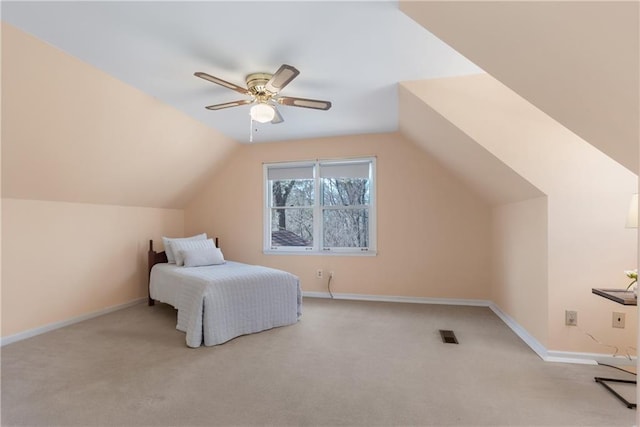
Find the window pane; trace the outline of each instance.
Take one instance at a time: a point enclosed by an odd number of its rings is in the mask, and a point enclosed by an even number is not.
[[[323,247],[369,247],[368,237],[369,225],[368,209],[325,209],[323,212]]]
[[[314,202],[314,181],[311,179],[305,179],[303,180],[277,180],[271,182],[272,196],[272,206],[276,207],[297,206],[311,206]]]
[[[271,246],[313,246],[313,209],[304,208],[302,209],[281,209],[271,209]]]
[[[322,178],[321,182],[322,188],[322,204],[326,206],[350,206],[354,205],[359,206],[370,204],[369,184],[369,180],[360,178]]]

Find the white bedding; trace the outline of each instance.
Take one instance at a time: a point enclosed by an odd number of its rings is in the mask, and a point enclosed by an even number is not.
[[[154,300],[170,304],[178,310],[177,329],[186,332],[186,342],[189,347],[209,346],[223,343],[238,336],[296,323],[301,315],[302,298],[298,278],[290,273],[270,268],[227,261],[225,264],[190,268],[180,267],[173,264],[161,263],[153,266],[150,279],[150,296]]]

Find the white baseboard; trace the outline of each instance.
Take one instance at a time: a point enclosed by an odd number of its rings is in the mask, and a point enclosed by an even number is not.
[[[390,296],[384,295],[351,294],[343,293],[333,293],[333,299],[368,301],[389,302],[411,303],[424,304],[458,305],[469,306],[481,306],[486,307],[490,306],[491,302],[486,300],[468,299],[431,298],[421,297]],[[332,298],[328,292],[311,292],[303,291],[303,297],[320,298]]]
[[[45,333],[57,329],[107,314],[115,311],[130,307],[142,303],[148,299],[144,297],[126,303],[113,306],[94,312],[62,321],[53,323],[40,327],[29,330],[5,337],[0,338],[0,347]]]
[[[595,353],[582,353],[574,352],[552,351],[548,351],[545,361],[554,362],[576,363],[591,364],[608,364],[616,366],[636,366],[638,357],[634,356],[627,357],[622,355],[614,355]]]
[[[511,328],[525,343],[545,361],[550,362],[585,364],[610,364],[620,366],[629,366],[636,365],[636,356],[629,358],[619,355],[613,355],[597,353],[572,352],[548,350],[512,318],[502,311],[496,304],[492,303],[490,307],[495,314],[503,320],[505,324]]]
[[[534,337],[525,329],[512,318],[501,310],[495,303],[491,303],[489,307],[501,320],[541,358],[547,362],[548,350]]]
[[[450,305],[489,307],[499,318],[543,360],[549,362],[588,364],[596,364],[600,363],[627,366],[636,365],[636,357],[626,358],[628,357],[596,353],[569,352],[559,351],[549,351],[534,337],[511,317],[505,313],[493,302],[486,300],[413,297],[358,294],[334,293],[333,299],[368,301]],[[142,303],[148,299],[145,297],[66,320],[54,323],[9,336],[0,338],[0,347],[54,330]],[[328,292],[313,292],[305,291],[302,296],[313,298],[332,298]]]
[[[334,293],[332,299],[390,302],[455,305],[489,307],[508,327],[544,361],[551,362],[586,364],[594,365],[599,363],[628,366],[636,365],[636,357],[627,358],[622,356],[618,356],[596,353],[590,353],[555,351],[549,351],[534,337],[524,328],[492,302],[487,300],[465,299],[431,298],[356,294]],[[303,297],[320,298],[332,298],[328,292],[303,292]]]

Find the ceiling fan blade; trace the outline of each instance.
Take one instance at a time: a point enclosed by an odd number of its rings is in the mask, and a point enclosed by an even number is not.
[[[280,104],[291,106],[301,107],[322,110],[327,110],[331,108],[332,104],[328,101],[308,99],[303,98],[285,97],[281,97],[273,99]]]
[[[278,110],[274,105],[273,107],[275,112],[275,116],[274,117],[270,123],[273,124],[275,124],[282,123],[284,120],[282,116]]]
[[[208,74],[203,72],[195,72],[194,75],[201,78],[222,86],[240,93],[247,95],[251,95],[248,89],[239,86]]]
[[[266,90],[274,94],[279,92],[281,90],[287,85],[300,73],[295,67],[285,64],[283,64],[265,85]]]
[[[226,103],[218,104],[207,106],[204,108],[211,110],[218,110],[233,107],[249,104],[254,102],[253,98],[248,100],[240,100]]]

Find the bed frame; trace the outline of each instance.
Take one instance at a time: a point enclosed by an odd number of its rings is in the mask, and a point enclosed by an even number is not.
[[[158,252],[154,251],[153,246],[153,240],[149,240],[148,263],[148,305],[151,306],[155,305],[155,300],[152,299],[150,295],[150,276],[152,267],[156,264],[161,263],[167,263],[168,261],[165,251]],[[214,240],[215,242],[215,247],[219,248],[218,240],[217,236]]]

